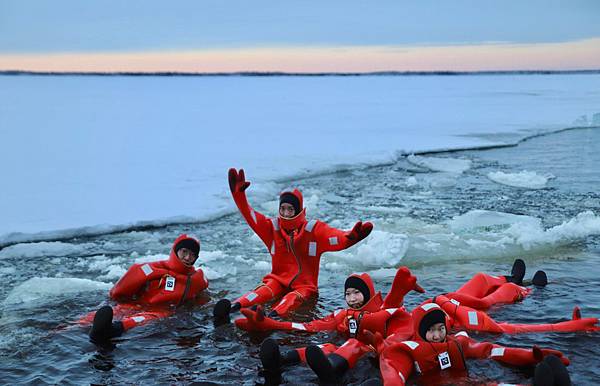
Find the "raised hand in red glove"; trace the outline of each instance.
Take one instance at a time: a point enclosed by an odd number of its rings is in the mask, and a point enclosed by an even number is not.
[[[413,290],[422,293],[426,291],[421,286],[417,284],[417,278],[410,271],[407,267],[400,267],[396,274],[390,291],[384,300],[384,307],[387,308],[399,307],[403,304],[404,297],[407,293]]]
[[[250,186],[250,182],[245,180],[245,174],[243,169],[240,169],[239,172],[234,168],[230,168],[228,173],[229,185],[232,193],[243,192]]]
[[[560,351],[558,350],[541,348],[536,345],[534,345],[532,349],[533,355],[535,359],[540,363],[543,359],[543,358],[549,355],[554,355],[559,358],[564,365],[567,366],[570,364],[570,360]]]
[[[291,329],[291,322],[282,322],[266,317],[261,307],[259,306],[256,311],[246,308],[245,308],[240,311],[246,318],[240,318],[235,320],[235,323],[238,328],[248,331],[258,331],[283,330],[287,330]]]
[[[373,228],[373,224],[370,222],[364,222],[360,221],[355,224],[353,228],[346,237],[351,240],[357,242],[367,237],[371,232]]]

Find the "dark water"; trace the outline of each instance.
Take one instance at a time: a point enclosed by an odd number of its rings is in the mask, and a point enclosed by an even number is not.
[[[0,299],[13,298],[28,291],[48,294],[32,301],[2,303],[0,323],[0,379],[1,383],[38,384],[187,384],[195,382],[249,385],[263,383],[258,356],[259,343],[268,335],[278,340],[285,350],[313,343],[340,342],[335,334],[275,333],[247,334],[230,325],[214,327],[210,316],[214,302],[223,297],[234,297],[254,287],[267,270],[268,255],[238,214],[205,223],[71,240],[68,244],[80,247],[72,253],[27,257],[8,254],[0,262],[3,285],[0,289]],[[305,320],[324,315],[343,305],[341,291],[345,277],[353,271],[369,270],[374,274],[377,288],[386,292],[391,282],[390,270],[376,270],[380,266],[408,265],[428,293],[408,295],[406,307],[411,308],[430,296],[456,289],[478,271],[500,274],[507,273],[515,256],[526,260],[529,276],[538,269],[546,270],[551,283],[544,289],[536,289],[521,303],[494,308],[489,312],[496,320],[520,323],[552,322],[569,318],[574,304],[580,305],[584,316],[600,316],[600,236],[583,222],[569,229],[584,229],[571,237],[560,231],[547,231],[530,242],[520,240],[507,226],[475,226],[466,230],[451,229],[451,219],[477,209],[522,215],[540,219],[544,230],[554,227],[586,211],[599,212],[600,129],[569,131],[532,139],[512,148],[440,154],[434,156],[470,159],[473,167],[459,176],[422,170],[403,159],[392,165],[330,174],[292,182],[304,190],[310,217],[315,217],[347,229],[356,219],[372,220],[380,234],[373,234],[368,249],[355,248],[347,253],[324,255],[320,281],[320,298],[314,309],[301,310],[295,318]],[[115,342],[115,347],[96,347],[87,340],[87,331],[72,324],[73,320],[107,302],[106,289],[72,288],[71,278],[83,278],[99,282],[115,282],[121,272],[110,272],[111,268],[126,269],[138,255],[167,253],[173,239],[184,231],[201,236],[204,265],[214,278],[209,285],[212,299],[207,305],[182,308],[172,317],[129,331]],[[600,382],[600,333],[543,333],[509,336],[470,334],[477,339],[524,347],[536,344],[561,350],[571,359],[570,372],[575,385],[593,385]],[[530,383],[532,370],[510,368],[488,361],[471,361],[467,385],[492,379],[509,383]],[[545,189],[529,190],[496,184],[486,177],[488,171],[514,172],[528,170],[555,175]],[[297,366],[284,370],[282,381],[287,384],[316,384],[317,379],[308,367]],[[368,360],[363,360],[347,375],[345,382],[354,385],[379,374]],[[18,287],[27,280],[36,277],[53,277],[70,284],[57,290]],[[268,212],[272,204],[258,206],[259,211]],[[536,229],[523,227],[525,233]]]

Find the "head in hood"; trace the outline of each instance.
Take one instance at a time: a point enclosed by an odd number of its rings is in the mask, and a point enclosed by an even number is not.
[[[292,191],[285,191],[280,194],[279,213],[279,221],[283,229],[290,231],[297,229],[305,222],[305,210],[303,207],[303,198],[302,194],[297,188]]]
[[[360,274],[353,274],[346,279],[344,286],[345,299],[349,307],[357,310],[362,309],[373,308],[377,310],[381,307],[382,302],[380,293],[375,291],[373,283],[370,275],[366,273]]]
[[[183,273],[187,273],[194,270],[194,264],[198,257],[200,249],[200,244],[199,240],[186,234],[182,234],[174,241],[169,260],[169,264],[170,268],[177,272]]]
[[[446,329],[447,323],[447,316],[440,306],[435,303],[427,303],[419,306],[412,312],[415,334],[414,339],[436,343],[445,342],[447,333]]]

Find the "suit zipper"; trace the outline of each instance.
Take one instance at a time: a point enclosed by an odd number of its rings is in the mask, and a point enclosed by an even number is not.
[[[293,231],[290,235],[289,247],[296,260],[298,267],[298,272],[289,283],[288,287],[291,288],[292,284],[300,274],[302,271],[302,267],[301,262],[298,258],[295,252],[293,245]]]

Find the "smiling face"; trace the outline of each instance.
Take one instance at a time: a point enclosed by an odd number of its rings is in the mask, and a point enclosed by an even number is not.
[[[345,292],[345,299],[349,307],[354,309],[358,309],[362,307],[364,302],[364,297],[362,293],[357,289],[353,288],[347,288]]]
[[[446,333],[446,328],[444,323],[436,323],[429,328],[426,333],[426,340],[429,342],[436,343],[440,343],[445,341],[447,332]]]
[[[288,203],[281,203],[279,209],[279,213],[281,217],[286,218],[292,218],[296,215],[295,210],[293,205]]]
[[[182,263],[187,266],[193,266],[199,255],[189,249],[185,248],[180,248],[177,252],[177,256]]]

